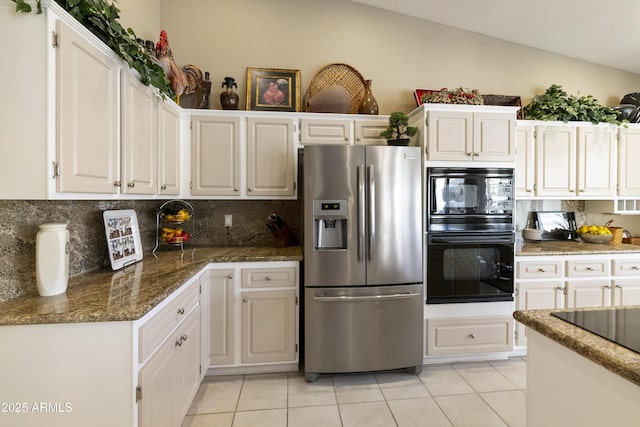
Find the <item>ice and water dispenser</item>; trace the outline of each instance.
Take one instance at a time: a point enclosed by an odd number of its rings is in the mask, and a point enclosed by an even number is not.
[[[313,210],[314,224],[314,248],[317,250],[326,250],[347,249],[347,200],[314,200]]]

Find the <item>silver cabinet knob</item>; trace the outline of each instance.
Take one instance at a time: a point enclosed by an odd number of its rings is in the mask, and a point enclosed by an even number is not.
[[[161,187],[161,190],[165,190],[167,189],[167,185],[165,184],[164,183]]]
[[[121,187],[121,181],[117,180],[119,181],[115,181],[113,185],[116,187]]]
[[[469,334],[469,338],[474,339],[476,338],[475,334],[471,333],[473,334]]]
[[[243,301],[245,303],[249,302],[248,301],[248,298],[243,298],[242,302]]]
[[[233,275],[231,274],[230,274],[226,277],[229,279],[233,279]]]
[[[177,314],[182,315],[185,313],[185,309],[184,308],[180,308],[177,310]]]
[[[131,188],[135,187],[135,182],[133,181],[131,181],[126,185]]]

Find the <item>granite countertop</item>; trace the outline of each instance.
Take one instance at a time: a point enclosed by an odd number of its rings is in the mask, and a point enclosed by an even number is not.
[[[304,253],[299,245],[290,247],[199,247],[194,250],[185,250],[183,254],[179,251],[166,251],[148,255],[141,261],[136,264],[117,271],[103,269],[70,278],[66,293],[54,296],[41,297],[36,294],[16,298],[0,303],[0,325],[16,325],[115,321],[132,321],[140,318],[205,267],[208,263],[223,262],[287,261],[301,261]],[[34,290],[37,284],[33,283]]]
[[[551,316],[551,312],[560,310],[528,310],[524,311],[515,311],[514,318],[519,322],[545,336],[626,379],[640,386],[640,354],[558,318]],[[576,309],[573,311],[592,310],[602,310],[602,306],[592,308]]]
[[[601,254],[640,253],[640,245],[634,245],[621,243],[619,244],[597,244],[585,243],[581,241],[552,241],[528,242],[517,241],[515,252],[516,256],[540,256],[563,255],[578,255]]]

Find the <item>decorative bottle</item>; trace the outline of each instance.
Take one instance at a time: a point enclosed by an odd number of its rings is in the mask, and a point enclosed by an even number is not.
[[[68,282],[69,270],[70,235],[66,224],[52,223],[48,223],[39,225],[39,230],[36,237],[36,271],[37,287],[38,291],[41,296],[51,296],[60,294],[66,292]]]
[[[359,114],[378,115],[379,111],[378,103],[372,93],[371,88],[372,80],[365,80],[365,90],[364,95],[360,103],[358,111]]]
[[[233,77],[225,77],[221,87],[227,89],[220,93],[220,100],[223,110],[237,110],[239,105],[239,97],[235,91],[237,85]]]

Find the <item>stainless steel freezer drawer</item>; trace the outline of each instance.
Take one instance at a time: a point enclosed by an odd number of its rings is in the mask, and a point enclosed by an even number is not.
[[[413,285],[373,286],[350,288],[305,288],[305,373],[308,381],[312,381],[320,373],[338,373],[371,371],[410,368],[415,372],[421,371],[423,356],[423,314],[424,300],[422,283]]]

